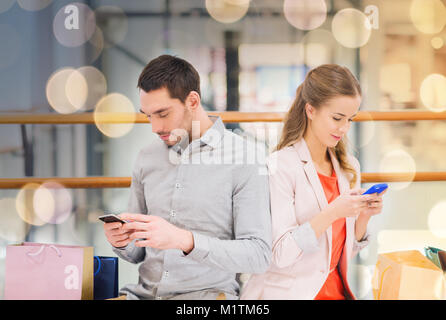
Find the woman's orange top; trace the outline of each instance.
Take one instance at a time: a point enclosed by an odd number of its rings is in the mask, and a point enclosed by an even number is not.
[[[330,273],[323,286],[315,298],[315,300],[343,300],[345,299],[343,282],[337,268],[344,247],[346,236],[346,221],[344,217],[335,221],[332,225],[332,247],[330,267]],[[318,173],[318,175],[325,193],[328,203],[330,203],[340,195],[336,174],[334,169],[331,177]]]

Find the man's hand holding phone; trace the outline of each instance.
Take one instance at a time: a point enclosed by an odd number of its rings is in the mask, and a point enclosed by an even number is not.
[[[105,222],[103,226],[106,238],[113,247],[120,248],[126,247],[132,240],[130,236],[134,230],[126,229],[122,228],[126,223],[120,216],[112,215],[105,215],[98,218]]]
[[[166,249],[179,249],[187,254],[194,248],[193,236],[190,231],[179,228],[158,216],[142,214],[126,213],[122,213],[119,218],[129,221],[122,226],[122,230],[130,232],[129,240],[131,241],[136,239],[135,246],[140,247],[150,247],[163,250]]]

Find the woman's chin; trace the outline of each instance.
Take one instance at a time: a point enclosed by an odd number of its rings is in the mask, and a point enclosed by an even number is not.
[[[335,148],[339,142],[340,141],[333,141],[335,142],[331,141],[327,146],[330,148]]]

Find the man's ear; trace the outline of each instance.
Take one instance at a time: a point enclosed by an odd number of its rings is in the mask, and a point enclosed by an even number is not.
[[[188,108],[192,111],[196,110],[199,105],[200,107],[200,100],[201,102],[200,95],[195,91],[191,91],[187,97],[185,103]]]
[[[316,109],[308,103],[305,104],[305,108],[306,114],[308,119],[313,120],[314,117],[316,112]]]

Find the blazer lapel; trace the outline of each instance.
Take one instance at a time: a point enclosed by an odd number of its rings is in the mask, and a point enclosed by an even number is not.
[[[304,163],[303,167],[307,178],[310,184],[317,199],[320,209],[322,210],[328,206],[328,204],[323,188],[321,184],[316,170],[312,160],[310,152],[304,139],[302,138],[295,146],[300,158]]]
[[[327,207],[328,203],[321,183],[318,176],[316,169],[314,165],[307,145],[303,137],[300,141],[295,144],[296,149],[300,158],[304,163],[303,167],[307,178],[310,184],[317,199],[318,204],[321,211]],[[328,269],[330,266],[330,261],[332,246],[332,228],[330,224],[326,231],[327,238],[329,251],[328,254]]]
[[[349,191],[350,189],[349,183],[343,172],[340,167],[339,161],[338,161],[334,151],[329,148],[328,150],[330,155],[331,161],[337,177],[339,189],[340,194],[342,194]]]

